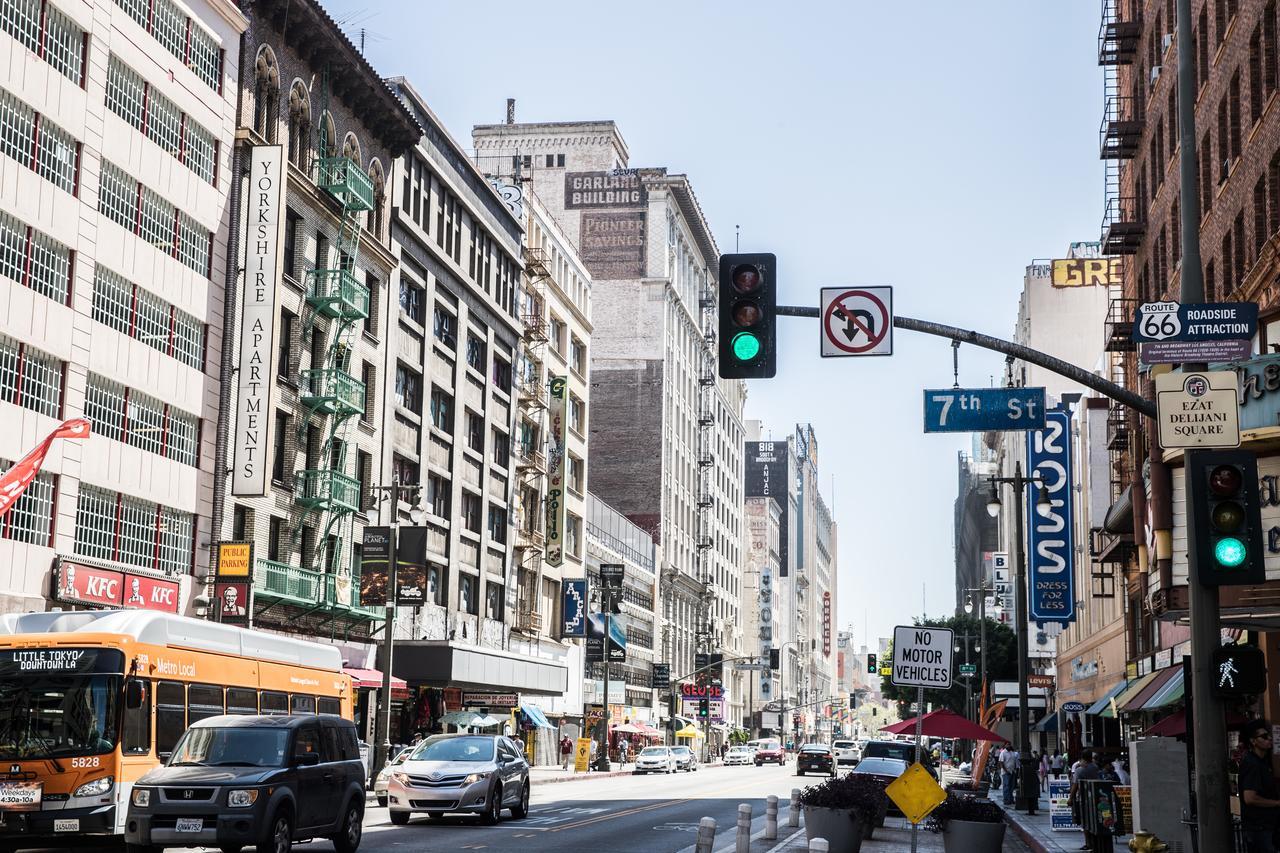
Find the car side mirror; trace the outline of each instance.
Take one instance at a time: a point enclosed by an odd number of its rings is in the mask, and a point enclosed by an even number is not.
[[[295,756],[295,765],[304,767],[315,766],[320,763],[320,753],[312,752],[310,753],[303,753]]]
[[[139,680],[129,680],[126,685],[125,698],[125,705],[128,710],[136,710],[144,707],[146,702],[146,687],[145,683]]]

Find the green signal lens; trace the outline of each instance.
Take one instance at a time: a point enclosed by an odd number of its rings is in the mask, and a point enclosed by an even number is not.
[[[754,334],[747,332],[741,332],[734,336],[731,342],[731,347],[734,357],[741,361],[750,361],[754,359],[760,354],[762,347],[760,339]]]
[[[1233,537],[1225,537],[1217,542],[1214,547],[1214,556],[1219,564],[1227,568],[1234,568],[1240,566],[1246,559],[1246,548],[1242,541]]]

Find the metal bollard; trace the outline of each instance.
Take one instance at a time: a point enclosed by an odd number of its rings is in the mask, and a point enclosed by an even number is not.
[[[799,827],[800,823],[800,805],[799,801],[800,795],[800,789],[794,787],[791,792],[788,817],[788,827]]]
[[[704,817],[700,819],[697,832],[697,839],[695,845],[695,853],[712,853],[715,837],[717,824],[715,819],[711,817]]]
[[[775,795],[768,795],[766,805],[764,839],[772,841],[777,839],[778,827],[778,797]]]
[[[740,804],[738,808],[736,842],[736,853],[750,853],[750,844],[752,813],[752,804]]]
[[[828,853],[829,849],[829,844],[827,840],[822,838],[814,838],[809,841],[808,846],[809,853]]]

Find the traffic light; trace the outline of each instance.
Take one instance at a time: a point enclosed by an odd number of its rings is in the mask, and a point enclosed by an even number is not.
[[[710,702],[709,698],[705,697],[699,698],[698,713],[699,718],[705,720],[709,718]]]
[[[1256,646],[1237,644],[1219,647],[1213,651],[1213,693],[1225,698],[1253,697],[1266,691],[1266,667],[1263,652]]]
[[[774,648],[769,649],[769,665],[770,669],[775,671],[780,669],[780,649]]]
[[[1255,455],[1247,451],[1230,450],[1226,451],[1191,451],[1186,454],[1185,470],[1188,508],[1188,552],[1195,557],[1194,567],[1195,579],[1204,586],[1260,584],[1265,581],[1263,539],[1260,509],[1258,468]]]
[[[868,654],[867,661],[867,672],[870,674],[876,674],[877,670],[877,658],[876,654]]]
[[[771,378],[776,374],[776,311],[777,301],[776,256],[770,253],[721,255],[719,271],[719,376],[726,379]]]

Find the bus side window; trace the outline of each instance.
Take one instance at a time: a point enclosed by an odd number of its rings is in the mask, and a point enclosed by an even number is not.
[[[283,693],[267,691],[262,691],[260,701],[260,713],[267,715],[286,715],[289,713],[288,696]]]
[[[330,697],[319,697],[317,700],[317,709],[319,714],[331,714],[336,715],[340,714],[340,704],[338,699]]]
[[[253,715],[258,713],[258,700],[257,693],[254,689],[238,688],[227,688],[227,713],[237,715]]]
[[[219,686],[200,684],[191,684],[188,688],[188,725],[207,718],[220,715],[224,713],[223,689]]]
[[[291,694],[290,714],[316,714],[316,704],[315,697],[301,694]]]
[[[149,753],[151,746],[151,682],[139,679],[130,679],[128,683],[136,683],[141,686],[143,695],[142,705],[137,708],[126,708],[124,717],[122,747],[124,753],[136,755]]]
[[[160,682],[156,689],[156,748],[158,756],[170,754],[179,738],[186,729],[186,705],[184,684],[176,682]]]

